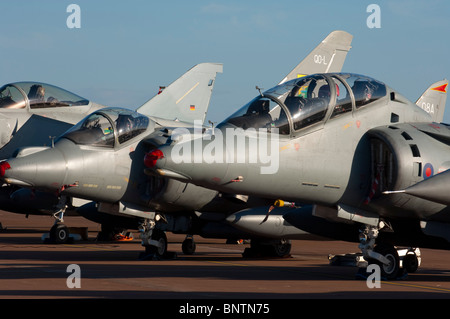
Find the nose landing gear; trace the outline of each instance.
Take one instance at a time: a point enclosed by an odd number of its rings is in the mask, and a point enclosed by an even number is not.
[[[49,238],[43,241],[58,244],[64,244],[68,242],[70,238],[69,228],[63,224],[64,220],[64,214],[68,206],[68,202],[66,196],[61,196],[57,206],[58,211],[52,216],[55,220],[54,224],[51,228],[49,234]]]
[[[168,243],[167,242],[167,237],[164,231],[155,228],[157,219],[158,220],[163,217],[159,215],[155,215],[155,219],[151,219],[147,220],[145,224],[142,225],[141,232],[142,245],[145,249],[145,251],[140,253],[139,258],[141,260],[146,260],[166,258],[171,257],[167,250]]]

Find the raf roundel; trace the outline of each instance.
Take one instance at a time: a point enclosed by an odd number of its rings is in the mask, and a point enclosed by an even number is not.
[[[427,163],[425,166],[423,171],[423,175],[424,179],[427,179],[433,176],[434,174],[434,169],[432,165],[433,164]]]

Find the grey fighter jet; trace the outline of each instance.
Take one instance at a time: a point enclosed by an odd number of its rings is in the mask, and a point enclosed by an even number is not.
[[[126,228],[142,227],[144,234],[143,246],[160,254],[166,249],[164,230],[189,233],[195,232],[207,237],[225,237],[242,236],[242,232],[238,232],[228,225],[213,223],[225,218],[229,213],[249,207],[268,205],[268,200],[230,195],[169,179],[144,174],[144,163],[141,159],[154,148],[165,143],[172,131],[171,127],[192,127],[192,124],[178,120],[173,122],[154,116],[150,118],[139,113],[128,110],[112,108],[98,111],[90,115],[58,139],[53,148],[43,149],[25,149],[18,151],[15,158],[3,163],[4,179],[7,183],[26,187],[19,192],[14,193],[12,197],[15,202],[29,202],[30,197],[36,198],[37,190],[58,194],[61,201],[59,206],[64,210],[73,198],[82,198],[95,201],[79,208],[80,214],[103,224],[114,224]],[[311,71],[310,65],[317,65],[317,69],[325,71],[330,68],[341,69],[352,38],[347,32],[336,31],[326,38],[309,56],[284,78],[291,79]],[[184,245],[186,252],[192,245],[192,241],[187,241]],[[182,98],[190,90],[184,90],[181,95]],[[322,56],[319,64],[317,56]],[[180,100],[172,97],[172,102]],[[296,230],[296,234],[305,232]],[[64,229],[60,223],[57,227]]]
[[[27,152],[35,152],[52,146],[56,137],[62,134],[93,111],[106,108],[60,88],[47,84],[31,82],[21,82],[4,85],[0,90],[0,115],[4,124],[2,134],[3,145],[0,150],[1,158],[10,158],[16,151],[24,155],[23,146],[29,146]],[[203,120],[208,108],[217,73],[222,72],[222,65],[214,63],[203,63],[195,66],[152,98],[137,109],[140,113],[150,115],[161,114],[161,122],[165,118],[176,122],[181,121],[192,122],[196,119]],[[1,186],[0,203],[1,209],[11,212],[26,214],[55,214],[53,207],[58,203],[58,199],[54,194],[39,192],[28,194],[26,189],[17,189],[22,185],[14,185],[10,184]],[[61,233],[57,238],[66,239],[69,233],[62,229]],[[56,237],[55,231],[51,231],[51,238]],[[67,214],[75,214],[74,210],[68,210]]]
[[[365,258],[381,264],[385,275],[392,279],[405,269],[411,269],[415,260],[412,250],[401,260],[394,246],[450,248],[450,225],[448,200],[441,200],[445,195],[442,186],[448,184],[448,178],[443,176],[444,182],[433,175],[450,168],[449,130],[446,125],[434,122],[432,110],[436,111],[444,106],[445,99],[437,99],[435,94],[446,94],[448,82],[439,83],[429,89],[417,105],[409,101],[399,93],[382,82],[359,74],[336,73],[332,74],[317,74],[286,82],[259,95],[212,130],[195,135],[181,129],[164,145],[147,155],[154,159],[146,164],[154,173],[222,192],[279,199],[280,206],[291,206],[291,211],[284,219],[305,231],[336,238],[361,240],[360,247]],[[437,185],[437,195],[420,195],[424,187],[407,188],[426,179],[428,184]],[[405,190],[404,192],[384,193],[391,190]],[[260,215],[260,225],[264,225],[264,215]]]

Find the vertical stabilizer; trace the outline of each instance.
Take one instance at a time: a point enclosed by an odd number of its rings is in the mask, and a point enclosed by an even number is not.
[[[344,63],[348,52],[351,48],[351,44],[353,37],[352,35],[344,31],[333,31],[301,62],[278,84],[300,77],[316,73],[324,73],[341,72]]]
[[[432,116],[434,122],[441,123],[443,120],[444,114],[447,95],[448,80],[444,79],[433,84],[423,93],[421,97],[417,100],[416,105],[420,107]]]
[[[216,63],[204,63],[196,65],[179,78],[164,89],[158,94],[137,109],[138,112],[149,116],[157,117],[169,120],[177,120],[185,122],[192,123],[196,120],[204,121],[206,116],[215,82],[217,73],[223,73],[223,65]]]

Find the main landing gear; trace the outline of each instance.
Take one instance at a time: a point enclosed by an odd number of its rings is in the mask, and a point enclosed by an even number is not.
[[[142,242],[141,243],[145,250],[145,251],[139,254],[139,259],[144,260],[158,260],[164,258],[175,258],[176,253],[169,253],[167,250],[168,243],[167,241],[167,237],[164,231],[155,228],[156,224],[156,221],[160,220],[163,217],[160,215],[156,215],[154,219],[149,219],[142,225],[140,230]]]
[[[360,231],[360,243],[359,248],[361,249],[364,259],[370,264],[376,264],[380,266],[381,274],[382,277],[388,280],[398,279],[401,278],[408,273],[412,273],[416,271],[420,265],[421,260],[419,248],[413,248],[399,249],[392,244],[382,243],[375,245],[376,240],[380,230],[387,226],[384,222],[380,221],[380,223],[376,226],[365,225]]]

